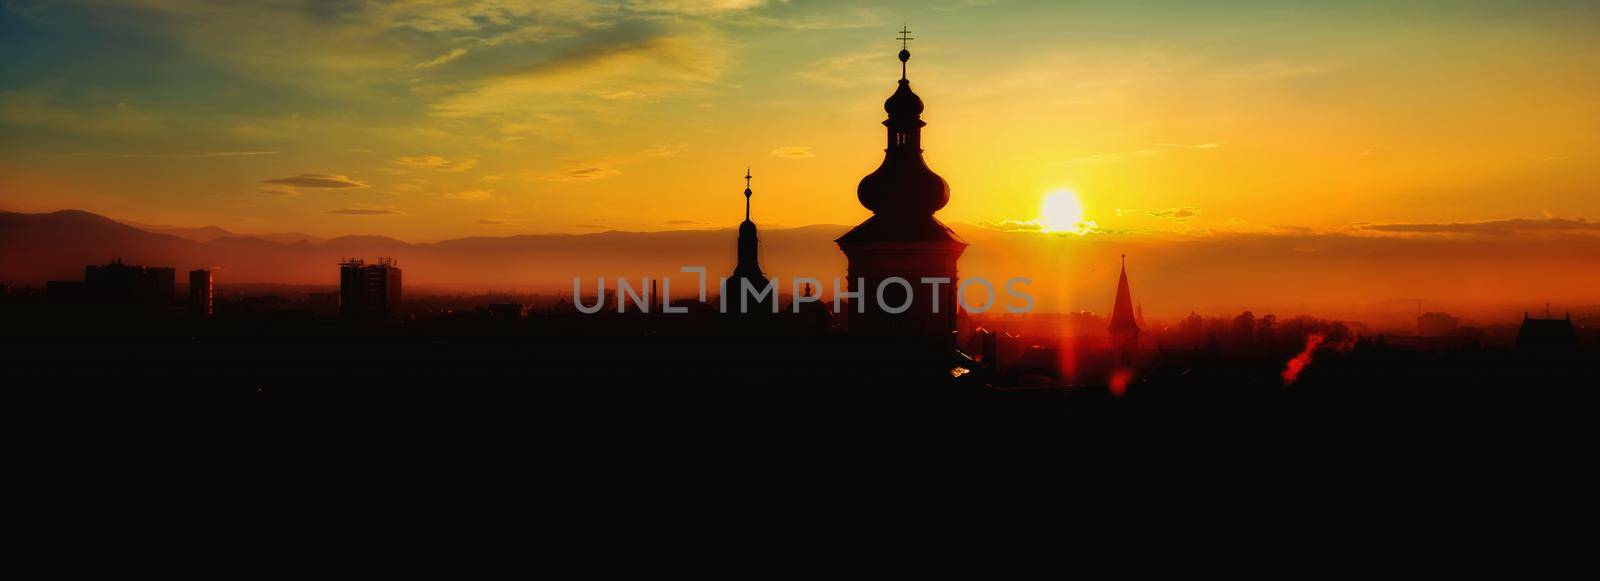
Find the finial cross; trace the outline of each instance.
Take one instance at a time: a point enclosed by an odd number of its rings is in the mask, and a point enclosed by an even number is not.
[[[911,32],[905,24],[899,32],[900,36],[896,39],[902,41],[902,49],[907,49],[909,41],[915,39],[909,36]]]

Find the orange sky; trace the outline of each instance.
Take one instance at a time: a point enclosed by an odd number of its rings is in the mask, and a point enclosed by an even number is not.
[[[1284,225],[1336,231],[1362,223],[1429,223],[1600,215],[1600,55],[1594,6],[1575,2],[1456,2],[1300,4],[1156,2],[1124,7],[1018,2],[913,3],[874,5],[758,1],[623,3],[485,1],[330,5],[291,2],[237,7],[178,0],[126,2],[7,3],[2,10],[8,66],[0,78],[0,207],[26,211],[78,208],[145,223],[223,226],[237,231],[383,234],[417,242],[473,235],[717,227],[739,220],[743,166],[754,165],[757,220],[768,225],[849,224],[864,218],[853,188],[881,157],[881,105],[898,74],[893,31],[905,20],[916,33],[910,77],[927,104],[927,159],[953,186],[946,221],[998,224],[1033,221],[1049,191],[1075,191],[1094,226],[1107,231],[1261,231]]]

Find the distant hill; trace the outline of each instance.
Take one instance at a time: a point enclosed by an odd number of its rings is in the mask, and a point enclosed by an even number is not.
[[[254,238],[273,242],[293,244],[303,241],[315,243],[323,241],[321,238],[301,233],[238,234],[216,226],[194,227],[181,227],[143,224],[130,221],[120,221],[123,223],[148,232],[171,235],[198,242],[208,242],[221,238]]]
[[[950,225],[971,244],[959,266],[964,279],[982,275],[998,287],[1011,277],[1027,277],[1039,310],[1107,310],[1113,296],[1119,255],[1126,253],[1134,298],[1150,316],[1227,313],[1246,308],[1283,315],[1311,312],[1326,316],[1372,312],[1375,301],[1424,298],[1432,308],[1495,305],[1508,317],[1550,301],[1560,305],[1600,299],[1600,236],[1397,237],[1302,233],[1110,234],[1084,236],[1010,232],[957,223]],[[38,286],[51,279],[79,280],[84,266],[121,258],[130,263],[178,268],[219,267],[218,282],[336,286],[340,259],[394,257],[404,270],[407,287],[468,291],[570,292],[573,277],[582,277],[591,293],[595,277],[604,276],[612,288],[616,277],[672,277],[675,295],[693,293],[695,277],[678,273],[681,266],[705,266],[712,285],[733,268],[737,235],[734,229],[468,237],[418,245],[382,236],[347,236],[323,240],[217,235],[223,229],[185,229],[202,240],[149,231],[91,213],[68,210],[42,214],[0,213],[0,284]],[[848,229],[843,225],[761,229],[761,263],[767,274],[788,284],[797,275],[819,278],[824,296],[831,296],[833,277],[844,278],[845,258],[832,241]],[[1396,312],[1394,320],[1401,325],[1415,314]]]
[[[413,244],[384,236],[348,236],[326,239],[235,234],[216,227],[172,229],[167,234],[146,230],[164,228],[146,225],[142,228],[86,212],[68,210],[41,214],[0,213],[0,243],[7,251],[0,255],[0,282],[21,286],[81,277],[83,265],[103,263],[118,257],[131,264],[174,267],[180,270],[218,266],[221,283],[235,282],[337,285],[337,262],[345,258],[395,257],[405,270],[408,284],[442,287],[547,290],[570,289],[572,277],[658,276],[677,272],[682,265],[705,265],[711,278],[731,270],[736,235],[732,229],[640,233],[615,231],[576,235],[561,234],[463,238],[425,244]],[[825,264],[829,271],[842,270],[843,260],[830,240],[846,229],[841,226],[815,226],[764,232],[764,258],[776,264],[799,265]]]

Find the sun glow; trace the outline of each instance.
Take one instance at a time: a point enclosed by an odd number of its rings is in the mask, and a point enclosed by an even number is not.
[[[1040,223],[1045,231],[1052,232],[1068,232],[1080,234],[1085,234],[1093,227],[1094,223],[1085,221],[1082,203],[1074,192],[1063,190],[1048,193],[1043,200],[1039,218]]]

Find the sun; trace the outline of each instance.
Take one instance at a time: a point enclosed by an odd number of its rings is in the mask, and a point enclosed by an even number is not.
[[[1047,194],[1043,200],[1039,220],[1045,230],[1053,232],[1082,232],[1085,227],[1083,207],[1077,195],[1072,191],[1059,190]]]

